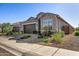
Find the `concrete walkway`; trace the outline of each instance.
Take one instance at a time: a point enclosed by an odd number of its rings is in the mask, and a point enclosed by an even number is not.
[[[16,43],[16,40],[8,40],[8,37],[2,37],[1,35],[0,40],[0,46],[1,44],[0,48],[1,47],[10,52],[13,54],[20,56],[18,55],[29,56],[79,56],[79,52],[69,50],[58,48],[46,46],[36,44],[26,43]]]

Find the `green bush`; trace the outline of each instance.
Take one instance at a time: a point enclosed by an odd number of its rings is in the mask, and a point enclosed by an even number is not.
[[[79,36],[79,31],[75,31],[75,36]]]
[[[61,35],[61,37],[64,37],[64,32],[62,31],[58,33],[62,34]]]
[[[49,42],[48,37],[45,37],[45,35],[42,39],[43,42],[48,43]]]
[[[51,36],[52,32],[51,33],[52,26],[45,26],[42,28],[43,32],[42,31],[43,36]]]
[[[55,33],[52,37],[53,41],[55,41],[59,43],[63,43],[62,42],[63,33],[61,32],[57,32],[59,33]]]
[[[42,34],[42,36],[52,36],[50,35],[54,33],[50,31],[43,31]]]
[[[21,37],[21,39],[27,39],[31,37],[32,36],[29,35]]]
[[[24,33],[21,32],[13,32],[13,35],[20,35]]]
[[[13,28],[13,26],[9,23],[3,23],[2,26],[2,32],[7,34],[8,36],[8,33],[11,33]]]
[[[11,31],[6,34],[7,35],[13,35],[13,32]]]
[[[79,31],[79,27],[78,27],[74,30]]]
[[[33,34],[37,34],[38,32],[37,31],[33,31]]]

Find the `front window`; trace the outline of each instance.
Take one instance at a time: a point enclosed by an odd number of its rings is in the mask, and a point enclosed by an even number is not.
[[[42,22],[42,30],[46,29],[51,30],[52,30],[52,24],[53,20],[51,19],[43,19]]]

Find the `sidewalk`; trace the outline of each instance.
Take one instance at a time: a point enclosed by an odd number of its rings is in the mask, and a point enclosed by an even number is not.
[[[26,55],[31,56],[79,56],[79,52],[69,50],[58,48],[46,46],[36,44],[26,43],[16,43],[16,41],[14,40],[8,40],[8,38],[4,37],[0,37],[0,44],[3,48],[16,55],[24,55],[28,56]]]

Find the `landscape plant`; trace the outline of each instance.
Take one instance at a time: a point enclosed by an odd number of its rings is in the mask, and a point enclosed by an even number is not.
[[[43,42],[47,44],[51,43],[50,42],[49,37],[45,36],[43,36],[42,41]]]
[[[50,36],[52,32],[51,31],[51,26],[47,27],[49,26],[44,26],[43,29],[43,34],[42,32],[43,36]]]
[[[20,35],[24,33],[20,31],[18,32],[13,32],[13,35]]]
[[[13,26],[9,23],[3,23],[2,26],[2,32],[6,34],[7,35],[12,34]]]
[[[75,36],[79,36],[79,28],[78,26],[75,30],[74,34]]]
[[[79,31],[79,27],[78,27],[74,30]]]
[[[75,31],[75,36],[79,36],[79,31]]]
[[[27,39],[31,37],[30,35],[26,35],[26,36],[21,37],[21,39]]]
[[[62,38],[64,35],[62,32],[58,32],[53,35],[52,36],[52,40],[58,42],[58,43],[62,43],[63,42]]]

